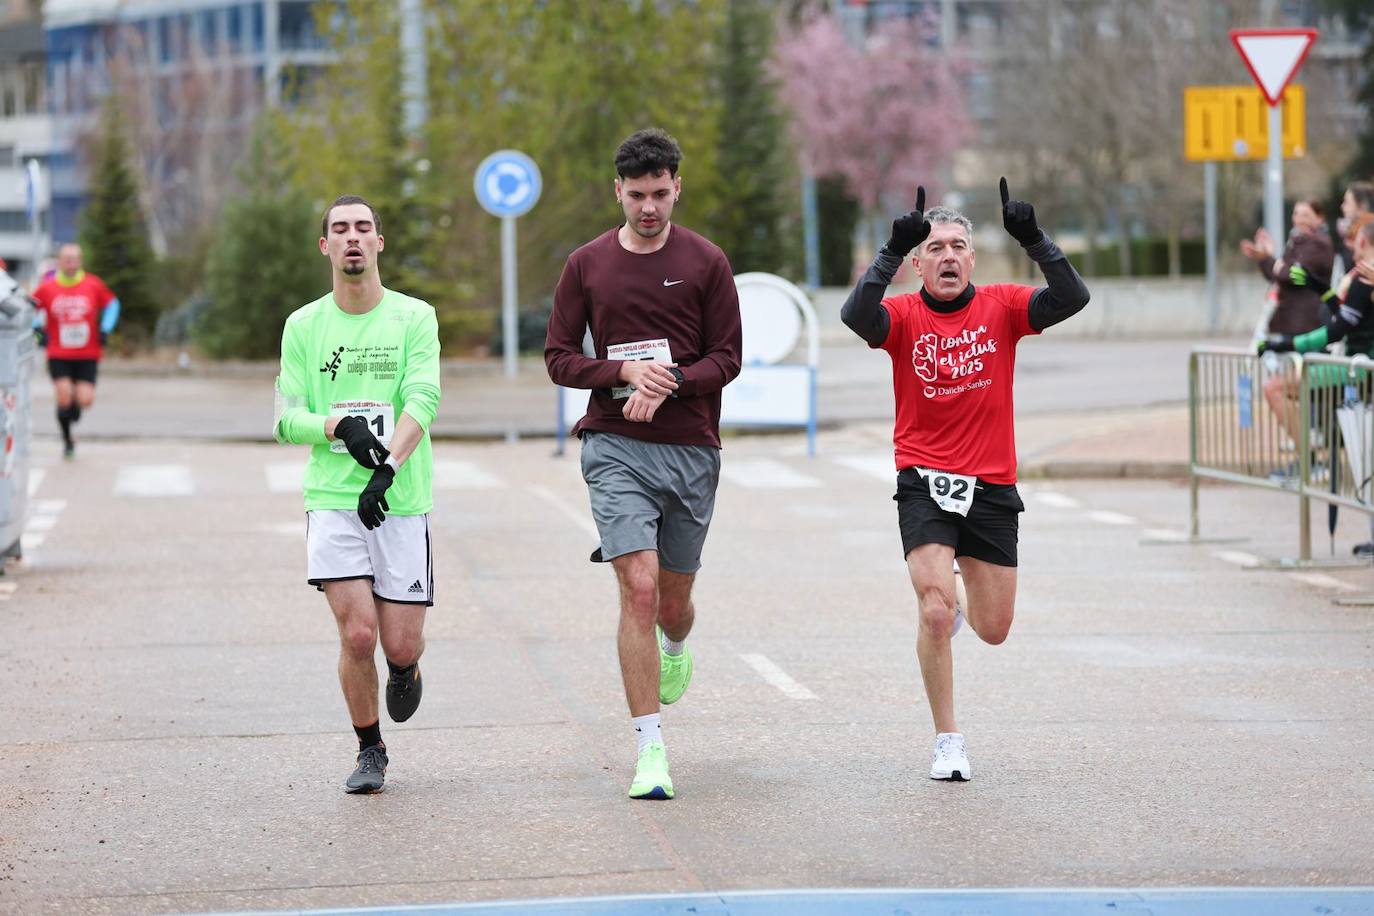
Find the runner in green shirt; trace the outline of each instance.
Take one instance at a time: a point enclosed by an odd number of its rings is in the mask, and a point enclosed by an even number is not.
[[[376,266],[384,241],[377,212],[360,196],[340,196],[325,213],[318,248],[332,262],[333,292],[293,312],[284,325],[277,385],[275,435],[279,442],[312,445],[303,483],[307,518],[307,581],[324,592],[337,623],[341,641],[339,676],[360,749],[355,770],[345,783],[349,793],[380,792],[389,760],[380,733],[375,649],[379,638],[388,664],[387,709],[394,722],[406,721],[418,707],[423,689],[419,667],[426,610],[434,601],[428,514],[432,507],[432,454],[428,431],[440,397],[438,324],[432,306],[383,287]]]

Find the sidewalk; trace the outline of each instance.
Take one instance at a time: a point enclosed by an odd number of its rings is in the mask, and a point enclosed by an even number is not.
[[[1143,341],[1054,340],[1047,338],[1025,342],[1019,352],[1016,391],[1018,449],[1023,477],[1179,477],[1187,474],[1188,446],[1186,391],[1187,340]],[[111,359],[102,364],[96,407],[81,421],[79,436],[90,439],[207,439],[270,442],[274,363],[196,363],[183,370],[169,361]],[[555,392],[538,357],[525,357],[514,380],[505,378],[500,359],[444,360],[440,410],[430,431],[437,440],[481,440],[554,437],[556,430]],[[822,349],[818,379],[819,450],[823,453],[839,431],[855,434],[879,448],[890,444],[893,411],[889,359],[855,341],[829,340]],[[50,385],[41,364],[32,378],[36,436],[55,436]]]

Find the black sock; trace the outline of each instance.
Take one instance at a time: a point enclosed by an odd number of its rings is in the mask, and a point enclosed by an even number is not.
[[[391,675],[405,678],[412,675],[417,663],[412,663],[406,666],[399,666],[393,663],[388,658],[387,663]]]
[[[57,407],[57,418],[61,429],[63,440],[66,445],[70,445],[72,441],[70,428],[72,420],[70,413],[70,408]]]
[[[73,402],[69,409],[70,418],[73,423],[77,422],[81,419],[82,413],[82,409],[80,404],[76,402]]]
[[[359,750],[361,751],[373,746],[385,747],[381,737],[380,726],[380,719],[370,725],[360,727],[355,725],[354,729],[359,741]]]

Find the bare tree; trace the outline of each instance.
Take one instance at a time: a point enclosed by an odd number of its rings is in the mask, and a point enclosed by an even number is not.
[[[116,25],[105,35],[107,90],[120,96],[140,180],[140,187],[152,242],[159,256],[204,243],[232,190],[232,167],[244,150],[263,105],[261,89],[249,71],[235,67],[224,48],[205,48],[186,30],[172,37],[184,51],[172,65],[155,62],[138,29]],[[94,122],[81,135],[79,146],[88,150]],[[89,92],[100,92],[99,87],[86,87]]]
[[[1197,221],[1203,192],[1200,170],[1194,178],[1183,158],[1183,93],[1188,85],[1236,82],[1236,59],[1227,39],[1227,28],[1257,13],[1251,0],[1198,4],[1184,0],[1048,0],[1018,6],[1013,33],[1022,36],[1021,46],[1031,50],[1014,58],[1002,71],[1002,107],[1017,116],[1003,118],[1002,148],[1024,153],[1006,164],[1011,169],[1024,162],[1026,185],[1054,207],[1078,207],[1086,233],[1086,272],[1095,273],[1094,251],[1103,232],[1113,229],[1120,253],[1122,274],[1133,273],[1131,238],[1137,227],[1168,238],[1170,274],[1181,271],[1180,239],[1188,223]]]

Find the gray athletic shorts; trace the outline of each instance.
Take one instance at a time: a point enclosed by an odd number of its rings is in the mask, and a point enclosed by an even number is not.
[[[592,511],[602,544],[592,555],[592,562],[604,562],[639,550],[658,550],[660,568],[682,574],[694,574],[700,567],[700,557],[713,512],[720,471],[720,450],[712,446],[675,445],[647,442],[607,432],[585,431],[582,436],[581,470],[588,487]]]

